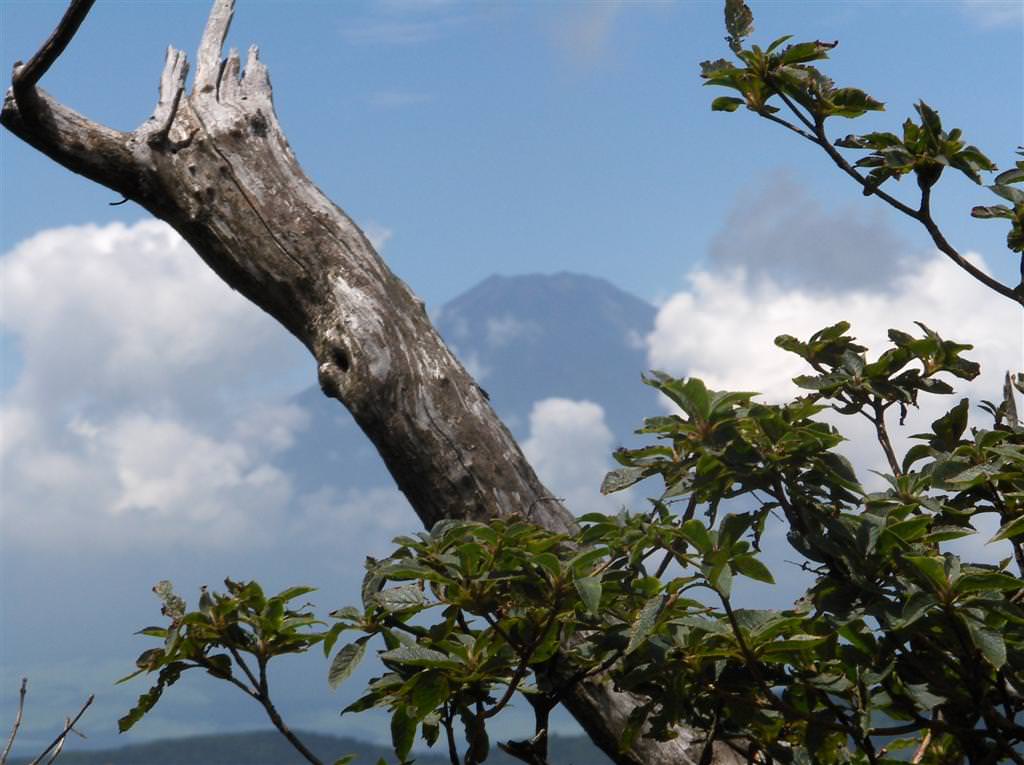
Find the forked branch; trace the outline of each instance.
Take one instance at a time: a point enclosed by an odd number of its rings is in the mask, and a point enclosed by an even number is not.
[[[63,729],[43,751],[28,764],[31,765],[39,765],[45,760],[47,765],[51,765],[57,758],[63,750],[67,737],[72,733],[77,733],[75,726],[93,702],[94,696],[90,695],[73,718],[67,718]],[[25,698],[27,693],[27,678],[22,678],[19,690],[19,699],[16,717],[6,744],[0,756],[0,765],[6,765],[7,761],[20,728],[23,719]]]

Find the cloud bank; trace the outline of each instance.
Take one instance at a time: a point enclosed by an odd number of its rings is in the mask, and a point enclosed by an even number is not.
[[[264,532],[292,497],[290,478],[272,465],[273,456],[289,447],[307,422],[302,409],[278,402],[281,372],[302,367],[303,351],[294,339],[215,276],[168,226],[155,221],[135,225],[83,226],[46,231],[26,241],[0,259],[0,279],[4,293],[0,324],[20,348],[20,369],[0,408],[4,426],[0,440],[0,459],[4,488],[4,537],[29,545],[58,545],[83,537],[118,544],[131,540],[197,538],[215,546],[239,538],[270,542]]]
[[[541,479],[557,496],[564,499],[568,508],[579,515],[589,512],[612,512],[629,503],[628,492],[622,492],[610,497],[601,496],[599,489],[603,477],[612,466],[610,456],[614,446],[614,436],[605,422],[604,409],[592,401],[578,401],[562,398],[549,398],[535,403],[530,415],[530,435],[523,445],[523,451]]]

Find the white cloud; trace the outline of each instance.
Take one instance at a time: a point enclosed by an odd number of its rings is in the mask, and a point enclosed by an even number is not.
[[[4,424],[0,438],[0,469],[3,475],[4,537],[26,545],[58,545],[85,538],[96,544],[189,539],[200,545],[263,544],[273,540],[272,522],[291,498],[290,480],[270,463],[273,455],[290,446],[306,419],[299,408],[261,403],[280,392],[272,381],[303,362],[304,352],[291,336],[225,284],[163,223],[147,222],[134,225],[84,226],[50,230],[24,241],[0,259],[0,281],[3,291],[0,327],[13,335],[23,353],[21,368],[0,409]]]
[[[223,407],[224,401],[210,395],[210,390],[237,392],[239,380],[261,380],[300,362],[304,354],[297,342],[274,322],[223,283],[166,224],[145,221],[130,227],[117,223],[102,227],[91,225],[48,230],[24,241],[0,259],[0,281],[3,291],[0,326],[15,336],[23,353],[23,368],[10,394],[12,400],[32,404],[39,413],[63,418],[69,405],[121,409],[136,402],[201,403]]]
[[[974,343],[976,349],[966,355],[983,363],[984,379],[971,387],[991,390],[1007,369],[1022,366],[1022,319],[1019,308],[971,279],[938,252],[915,271],[897,276],[890,292],[860,290],[831,294],[800,290],[783,290],[767,278],[751,280],[741,268],[725,273],[701,271],[691,275],[689,288],[670,297],[658,312],[654,332],[648,337],[650,365],[674,373],[701,377],[711,388],[759,391],[775,401],[798,391],[789,379],[805,371],[802,360],[775,347],[773,341],[780,333],[802,337],[839,320],[850,320],[853,334],[869,347],[882,348],[889,328],[918,331],[912,322],[921,321],[948,339]],[[975,254],[971,261],[983,267],[983,259]]]
[[[982,26],[998,26],[1024,23],[1024,3],[1019,0],[962,0],[962,7],[965,13],[973,20]]]
[[[564,498],[569,509],[578,514],[595,511],[610,512],[630,503],[626,491],[606,498],[600,495],[600,484],[606,472],[612,467],[610,457],[614,444],[614,438],[604,419],[604,409],[596,403],[559,398],[549,398],[535,403],[530,414],[530,435],[523,445],[523,451],[543,482],[558,496]]]
[[[911,411],[904,428],[893,422],[890,429],[898,455],[910,445],[909,435],[929,431],[929,424],[965,395],[975,404],[982,399],[999,400],[1005,371],[1022,369],[1024,330],[1019,306],[997,296],[958,269],[938,252],[914,272],[903,273],[886,292],[856,290],[832,294],[782,289],[766,278],[750,279],[741,268],[727,273],[698,272],[691,275],[689,288],[672,296],[659,310],[654,331],[648,338],[650,364],[675,375],[700,377],[713,389],[751,390],[763,393],[761,400],[781,401],[799,393],[790,378],[810,371],[801,359],[774,346],[773,339],[781,333],[805,339],[814,331],[844,319],[852,322],[851,333],[876,353],[886,346],[889,327],[917,333],[913,321],[921,321],[945,338],[975,345],[965,356],[982,364],[982,375],[972,383],[951,379],[956,396],[921,396],[921,411]],[[873,486],[878,483],[867,470],[886,468],[871,427],[863,417],[843,417],[834,413],[826,415],[850,440],[839,449],[853,461],[863,482]],[[988,537],[981,533],[971,540],[977,550]],[[985,415],[973,409],[978,424],[986,423]],[[984,268],[983,258],[972,254],[971,261]],[[995,555],[991,549],[980,554]]]

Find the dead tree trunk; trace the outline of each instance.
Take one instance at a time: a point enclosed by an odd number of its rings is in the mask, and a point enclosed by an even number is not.
[[[35,88],[35,83],[65,47],[92,3],[88,0],[75,0],[56,33],[26,66],[17,66],[0,118],[6,128],[60,164],[131,199],[174,227],[224,281],[278,320],[307,347],[317,361],[322,391],[343,403],[376,446],[396,482],[426,527],[444,518],[483,519],[520,513],[554,531],[574,530],[574,517],[545,489],[481,390],[432,328],[422,302],[388,268],[356,224],[309,180],[295,159],[274,113],[270,80],[255,47],[250,48],[244,70],[234,50],[222,61],[222,48],[234,10],[234,0],[215,0],[200,46],[192,92],[184,92],[188,65],[184,52],[168,48],[155,114],[136,130],[122,133],[92,122]],[[670,743],[642,740],[631,754],[618,753],[617,741],[635,701],[599,679],[580,686],[566,704],[592,739],[621,765],[679,765],[699,760],[703,735],[684,730]],[[718,762],[733,758],[725,750]]]

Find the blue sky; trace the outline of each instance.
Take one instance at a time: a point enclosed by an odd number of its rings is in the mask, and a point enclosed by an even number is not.
[[[316,182],[359,222],[391,232],[388,260],[430,304],[440,304],[494,271],[516,273],[564,268],[601,275],[642,297],[663,296],[691,263],[698,262],[738,192],[760,192],[786,167],[810,195],[828,205],[859,204],[856,192],[806,145],[748,113],[710,114],[706,107],[713,94],[696,76],[697,61],[724,53],[719,2],[462,3],[443,0],[362,2],[262,2],[241,3],[228,44],[244,49],[256,40],[273,75],[277,108],[290,140]],[[1005,165],[1020,137],[1021,33],[1011,14],[1016,3],[906,2],[769,2],[755,7],[758,37],[767,41],[789,31],[802,38],[841,39],[831,70],[838,82],[858,84],[890,105],[887,113],[858,121],[867,128],[897,125],[920,97],[941,108],[944,118]],[[97,120],[126,130],[148,117],[165,45],[194,49],[205,19],[206,2],[99,2],[85,28],[43,85]],[[144,211],[107,207],[112,195],[70,175],[4,134],[3,247],[49,225],[140,219]],[[4,1],[2,60],[25,58],[50,28],[61,3]],[[949,182],[938,211],[962,247],[993,250],[1003,234],[997,224],[972,224],[964,208],[985,196],[965,183]]]
[[[725,55],[720,2],[462,2],[451,0],[337,2],[240,0],[228,45],[258,43],[273,80],[277,112],[297,155],[317,184],[368,232],[390,264],[434,310],[491,274],[573,271],[598,276],[660,306],[656,330],[644,342],[652,366],[705,377],[711,385],[784,394],[792,368],[769,351],[773,334],[809,332],[830,320],[852,316],[869,336],[917,318],[976,343],[997,380],[1005,368],[1021,368],[1020,312],[946,267],[920,230],[861,195],[814,147],[746,112],[713,114],[697,74],[699,60]],[[0,553],[0,719],[8,719],[19,675],[33,677],[35,716],[26,740],[42,739],[87,691],[103,690],[89,728],[93,742],[109,743],[112,721],[141,685],[112,696],[108,686],[141,648],[130,633],[156,614],[147,591],[161,570],[177,577],[184,593],[224,575],[325,583],[328,603],[351,596],[350,569],[363,531],[374,546],[415,523],[390,488],[298,498],[271,458],[303,435],[303,416],[285,397],[315,382],[313,366],[289,336],[222,286],[172,234],[108,191],[72,175],[2,131],[0,138],[0,328],[3,332]],[[794,32],[798,39],[841,39],[828,70],[839,83],[860,86],[888,104],[888,112],[833,127],[835,134],[895,128],[922,97],[1004,167],[1024,134],[1024,7],[1019,1],[752,2],[759,41]],[[42,86],[97,121],[128,130],[150,115],[166,44],[194,51],[209,7],[204,2],[100,2]],[[527,432],[527,451],[549,471],[542,477],[566,496],[592,496],[612,444],[599,405],[539,402]],[[1016,272],[1001,223],[969,219],[971,205],[993,202],[988,192],[959,177],[942,182],[934,208],[951,241],[1009,282]],[[175,690],[179,699],[136,733],[144,737],[258,725],[254,710],[238,710],[199,682]],[[1,0],[0,61],[29,57],[63,10],[62,2]],[[296,687],[288,698],[297,726],[361,732],[336,726],[337,701]],[[598,445],[570,464],[565,443]],[[332,531],[351,546],[324,546]],[[320,689],[322,666],[306,674]]]

